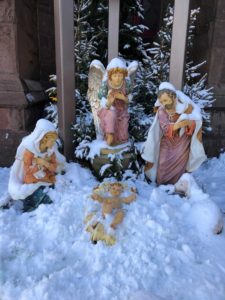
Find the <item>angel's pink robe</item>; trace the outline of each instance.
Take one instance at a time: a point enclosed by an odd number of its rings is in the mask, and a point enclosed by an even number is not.
[[[158,184],[174,184],[178,181],[181,176],[185,171],[189,156],[190,146],[191,140],[191,136],[184,133],[182,136],[179,136],[179,132],[172,132],[172,127],[179,117],[179,114],[174,114],[170,119],[167,112],[160,106],[158,113],[159,123],[163,134],[160,145],[160,149],[158,165],[157,174],[157,180],[156,180]]]
[[[98,113],[98,116],[100,120],[100,125],[103,131],[104,135],[111,133],[114,137],[114,142],[118,143],[122,143],[127,142],[129,137],[128,134],[129,117],[128,110],[128,106],[123,100],[115,99],[114,103],[110,109],[106,108],[102,108]],[[116,92],[122,92],[126,97],[126,88],[125,83],[124,83],[121,89],[118,89],[114,91]]]

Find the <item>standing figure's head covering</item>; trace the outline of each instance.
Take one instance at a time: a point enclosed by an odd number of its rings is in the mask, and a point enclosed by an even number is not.
[[[29,135],[23,138],[23,139],[17,150],[15,161],[11,167],[9,183],[8,188],[9,193],[14,200],[24,199],[33,193],[37,189],[41,186],[46,185],[46,186],[51,184],[40,182],[32,184],[23,184],[24,173],[23,162],[24,151],[28,150],[33,153],[35,157],[46,157],[46,153],[49,157],[53,153],[55,154],[58,166],[58,171],[63,168],[65,162],[65,158],[58,150],[56,144],[50,149],[46,152],[42,153],[39,148],[40,142],[45,135],[49,132],[53,132],[57,133],[57,129],[55,128],[54,124],[49,121],[45,119],[40,119],[36,124],[34,131]]]
[[[175,88],[171,83],[167,82],[163,82],[159,85],[158,92],[160,94],[164,92],[167,93],[171,93],[175,95],[176,98],[176,94],[177,92]],[[161,104],[158,98],[157,99],[154,105],[156,107],[162,106],[161,105]]]
[[[176,93],[176,89],[171,83],[167,82],[162,82],[159,86],[158,92],[159,91],[165,90],[174,91],[172,92]]]

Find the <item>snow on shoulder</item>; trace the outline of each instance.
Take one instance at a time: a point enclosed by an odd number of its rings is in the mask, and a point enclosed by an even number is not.
[[[176,112],[181,114],[180,118],[179,116],[179,121],[186,119],[198,121],[201,121],[202,119],[201,111],[199,106],[194,103],[190,98],[181,91],[177,90],[176,92],[178,100],[176,107]],[[189,114],[182,113],[186,107],[187,109],[189,104],[191,105],[193,109],[191,113]]]

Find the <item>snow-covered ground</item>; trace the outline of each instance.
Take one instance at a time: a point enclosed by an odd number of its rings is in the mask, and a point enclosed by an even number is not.
[[[19,205],[14,205],[9,209],[0,210],[0,260],[1,300],[99,300],[103,299],[112,300],[154,300],[158,299],[171,300],[225,300],[225,230],[219,235],[213,235],[212,230],[213,220],[215,216],[213,211],[215,202],[225,213],[225,153],[218,159],[214,158],[206,162],[199,170],[194,173],[194,177],[204,193],[196,191],[190,199],[176,195],[168,194],[164,186],[158,187],[148,184],[141,179],[134,181],[138,191],[137,200],[126,207],[126,215],[124,221],[118,228],[116,233],[117,241],[114,246],[107,246],[100,241],[95,245],[91,243],[89,233],[85,232],[83,222],[86,206],[93,187],[98,183],[89,171],[74,163],[69,163],[67,173],[63,176],[58,176],[55,189],[48,192],[54,201],[52,205],[40,205],[35,211],[28,213],[21,213]],[[7,183],[10,169],[0,168],[0,201],[2,204],[7,196]]]

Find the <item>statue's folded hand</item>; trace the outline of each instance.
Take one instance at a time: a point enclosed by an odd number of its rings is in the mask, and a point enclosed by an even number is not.
[[[49,162],[42,158],[38,157],[33,159],[34,163],[41,167],[45,167],[48,168],[49,166]]]
[[[193,119],[191,122],[190,120],[190,125],[189,125],[185,128],[185,132],[187,136],[191,136],[192,135],[194,131],[196,126],[196,123]]]
[[[191,122],[190,120],[183,120],[179,122],[178,122],[173,125],[173,130],[175,131],[181,128],[188,126],[190,126]]]
[[[147,162],[144,168],[144,172],[146,172],[152,168],[154,164],[155,163]]]
[[[115,94],[115,98],[121,100],[122,100],[126,103],[128,103],[128,97],[124,95],[124,94],[120,92],[116,92]]]
[[[109,92],[107,99],[107,106],[111,107],[109,106],[113,105],[114,101],[115,101],[115,97],[110,93]]]

